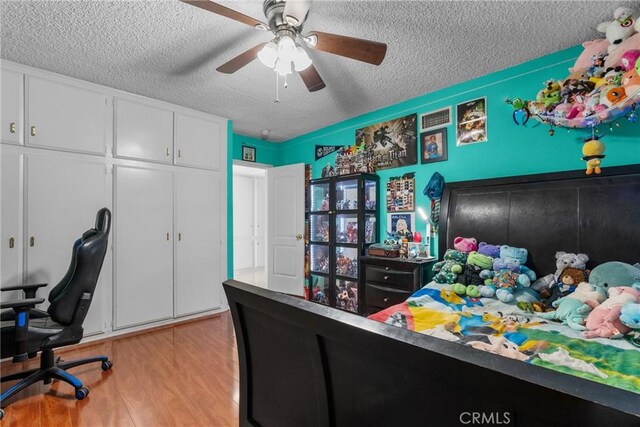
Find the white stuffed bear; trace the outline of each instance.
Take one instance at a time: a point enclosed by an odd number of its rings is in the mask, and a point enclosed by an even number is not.
[[[604,22],[598,25],[597,30],[602,33],[606,33],[606,38],[609,42],[608,53],[612,53],[618,46],[622,42],[633,35],[636,30],[634,27],[634,23],[638,26],[633,17],[633,10],[626,7],[618,7],[614,13],[614,20],[612,21]]]

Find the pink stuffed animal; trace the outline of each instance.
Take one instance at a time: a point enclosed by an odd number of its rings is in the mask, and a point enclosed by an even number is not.
[[[622,57],[624,53],[630,50],[640,49],[640,33],[636,33],[629,38],[623,41],[616,50],[609,54],[605,61],[605,69],[614,68],[617,66],[622,66]]]
[[[627,303],[635,303],[640,301],[640,290],[632,287],[620,286],[609,289],[609,298],[601,304],[593,309],[586,319],[585,328],[587,329],[582,333],[585,338],[618,338],[632,330],[622,323],[619,319],[622,307]]]
[[[572,73],[589,68],[592,64],[592,57],[607,53],[607,49],[610,44],[608,40],[604,39],[597,39],[592,41],[588,41],[582,44],[584,50],[577,59],[573,67],[569,68],[569,72]]]
[[[582,282],[576,287],[575,291],[565,297],[578,300],[594,309],[607,298],[606,293],[602,288],[591,284],[586,282]]]
[[[629,71],[635,68],[637,60],[640,56],[640,49],[632,49],[626,51],[622,56],[621,62],[623,67],[625,71]]]
[[[477,240],[474,238],[470,238],[456,237],[454,240],[454,248],[460,252],[469,253],[478,250]]]

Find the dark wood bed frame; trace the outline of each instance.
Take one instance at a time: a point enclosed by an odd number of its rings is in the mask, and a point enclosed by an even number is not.
[[[236,330],[240,371],[240,425],[283,426],[383,426],[425,425],[620,426],[640,426],[640,394],[627,391],[370,320],[345,312],[231,280],[223,283]],[[601,176],[585,177],[583,171],[504,178],[447,184],[442,201],[440,239],[440,256],[456,235],[473,236],[484,241],[525,247],[530,250],[530,266],[541,273],[555,272],[554,254],[556,250],[588,253],[595,265],[612,259],[635,263],[640,259],[640,165],[604,169]]]

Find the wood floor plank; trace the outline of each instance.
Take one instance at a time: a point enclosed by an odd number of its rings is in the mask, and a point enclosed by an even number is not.
[[[239,413],[238,399],[239,391],[238,361],[235,337],[231,316],[228,312],[217,316],[132,336],[120,336],[76,348],[72,347],[59,352],[66,361],[103,354],[108,355],[114,366],[110,371],[102,372],[99,362],[70,369],[70,373],[78,377],[90,390],[90,395],[81,401],[75,400],[73,386],[55,380],[51,385],[32,385],[5,403],[5,417],[1,426],[66,427],[90,427],[237,426]],[[40,364],[37,358],[26,362],[14,364],[2,363],[2,375],[36,367]],[[3,391],[16,382],[2,383]]]

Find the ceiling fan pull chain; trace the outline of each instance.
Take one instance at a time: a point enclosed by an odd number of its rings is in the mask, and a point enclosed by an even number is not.
[[[285,75],[284,78],[284,88],[286,89],[288,86],[287,79],[287,75]]]
[[[274,102],[277,103],[279,103],[279,78],[277,70],[275,73],[276,77],[276,98]]]

